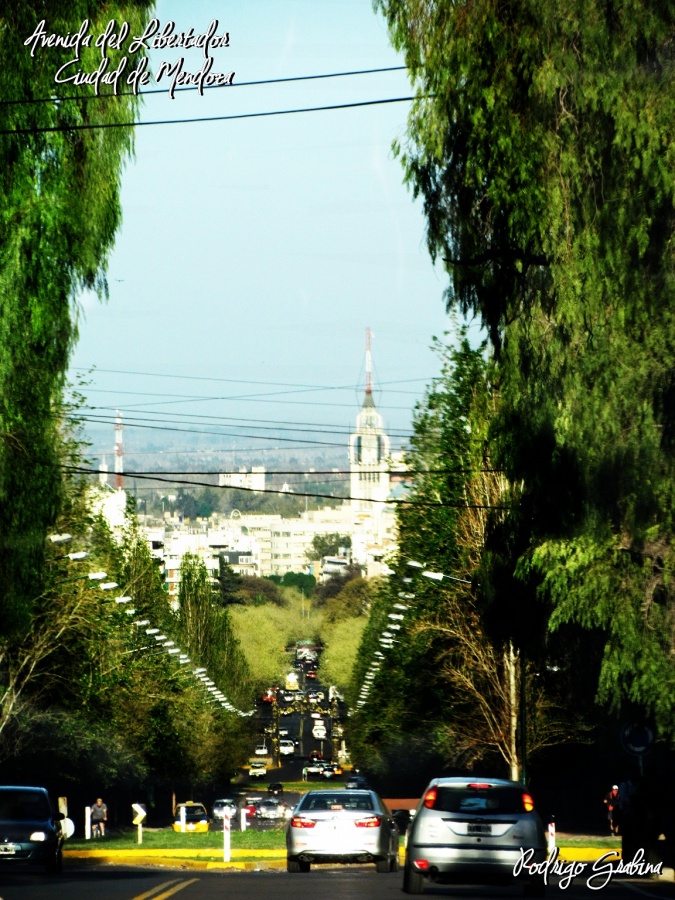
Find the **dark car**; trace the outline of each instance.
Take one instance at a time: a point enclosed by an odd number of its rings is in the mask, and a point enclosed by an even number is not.
[[[11,786],[0,786],[0,865],[40,865],[48,873],[56,874],[62,870],[62,847],[64,836],[62,826],[64,815],[54,810],[46,789],[39,787]]]
[[[268,792],[274,796],[282,796],[284,792],[282,783],[275,782],[268,784]]]
[[[357,774],[355,775],[350,775],[345,784],[345,789],[354,789],[369,790],[370,788],[366,779],[362,776]]]

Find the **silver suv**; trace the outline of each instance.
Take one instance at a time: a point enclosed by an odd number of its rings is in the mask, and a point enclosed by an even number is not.
[[[543,824],[534,809],[534,802],[522,783],[498,779],[459,778],[432,779],[421,799],[407,834],[403,889],[408,894],[421,894],[427,882],[484,884],[495,883],[514,883],[514,867],[526,856],[528,864],[544,862],[548,853]],[[529,876],[529,869],[521,864],[517,870],[525,879],[525,896],[543,896],[545,888],[543,876]]]

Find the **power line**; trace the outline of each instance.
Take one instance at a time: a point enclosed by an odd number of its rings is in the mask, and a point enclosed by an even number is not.
[[[406,70],[407,66],[393,66],[373,69],[357,70],[313,75],[295,76],[246,82],[239,82],[228,85],[205,85],[204,90],[266,85],[364,75]],[[111,93],[86,95],[54,96],[30,99],[24,98],[20,99],[0,100],[0,105],[26,105],[72,101],[83,101],[107,99],[113,99],[117,97],[137,95],[134,90]],[[138,92],[139,97],[170,93],[171,88],[157,88]],[[174,93],[190,92],[199,90],[199,86],[184,86],[174,88]]]
[[[314,107],[308,107],[251,113],[232,114],[223,116],[207,116],[182,119],[170,119],[145,121],[119,122],[79,125],[62,125],[9,129],[0,129],[0,135],[16,135],[46,133],[71,132],[150,126],[206,123],[247,119],[346,109],[352,109],[412,101],[415,97],[407,96],[393,98],[337,104]]]
[[[259,494],[264,493],[333,500],[350,500],[395,506],[405,505],[409,507],[469,509],[508,509],[512,507],[499,505],[446,503],[433,501],[424,501],[408,499],[389,498],[381,500],[377,499],[348,496],[341,496],[337,497],[333,494],[325,494],[313,492],[291,492],[280,489],[257,489],[227,485],[217,485],[207,482],[189,481],[173,478],[168,478],[152,475],[143,475],[127,470],[125,477],[156,481],[176,485],[185,485],[191,487],[205,487],[217,490],[235,490]],[[66,465],[60,465],[59,468],[70,472],[93,476],[110,474],[107,470],[89,469],[83,467]]]
[[[298,433],[350,436],[354,431],[353,426],[322,425],[318,423],[273,422],[267,425],[263,424],[257,425],[250,423],[261,420],[237,419],[228,419],[228,417],[206,416],[200,416],[190,422],[178,421],[171,419],[151,419],[125,415],[124,424],[142,424],[147,423],[155,425],[170,424],[168,425],[184,424],[220,426],[224,429],[234,429],[247,428],[264,432],[287,431]],[[91,412],[76,416],[82,421],[95,422],[102,424],[113,424],[116,418],[113,414],[98,414]],[[387,433],[391,436],[405,438],[410,437],[412,432],[387,429]],[[179,414],[173,414],[184,420],[190,414]],[[88,407],[94,411],[97,407]]]
[[[318,390],[333,390],[354,389],[362,386],[353,384],[345,385],[320,385],[300,383],[290,383],[270,381],[261,381],[250,379],[238,379],[209,376],[201,376],[169,373],[145,372],[133,370],[119,370],[99,368],[89,369],[77,366],[73,371],[80,371],[95,374],[101,373],[108,374],[136,375],[145,377],[162,378],[184,380],[208,381],[239,384],[252,384],[269,386],[307,388]],[[388,385],[416,383],[421,381],[426,384],[429,379],[416,378],[414,379],[400,379],[377,383],[381,386]]]

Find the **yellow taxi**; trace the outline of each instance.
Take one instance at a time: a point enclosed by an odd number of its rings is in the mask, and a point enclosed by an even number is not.
[[[191,801],[177,804],[174,813],[173,831],[178,832],[190,832],[201,833],[209,831],[210,821],[206,808],[203,804]]]

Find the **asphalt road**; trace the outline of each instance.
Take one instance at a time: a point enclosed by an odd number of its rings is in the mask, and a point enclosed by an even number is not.
[[[128,867],[69,865],[61,876],[47,877],[37,874],[0,872],[0,900],[136,900],[167,900],[170,896],[182,900],[244,900],[311,900],[402,900],[401,873],[377,875],[372,867],[319,867],[306,874],[291,875],[283,871],[209,873],[194,871],[141,869]],[[606,900],[669,900],[675,897],[675,887],[672,883],[616,879],[602,889],[599,896]],[[522,890],[515,888],[453,887],[428,887],[425,897],[451,897],[455,900],[509,900],[522,897]],[[561,891],[556,880],[549,888],[548,897],[563,900],[577,900],[599,895],[580,879]]]

